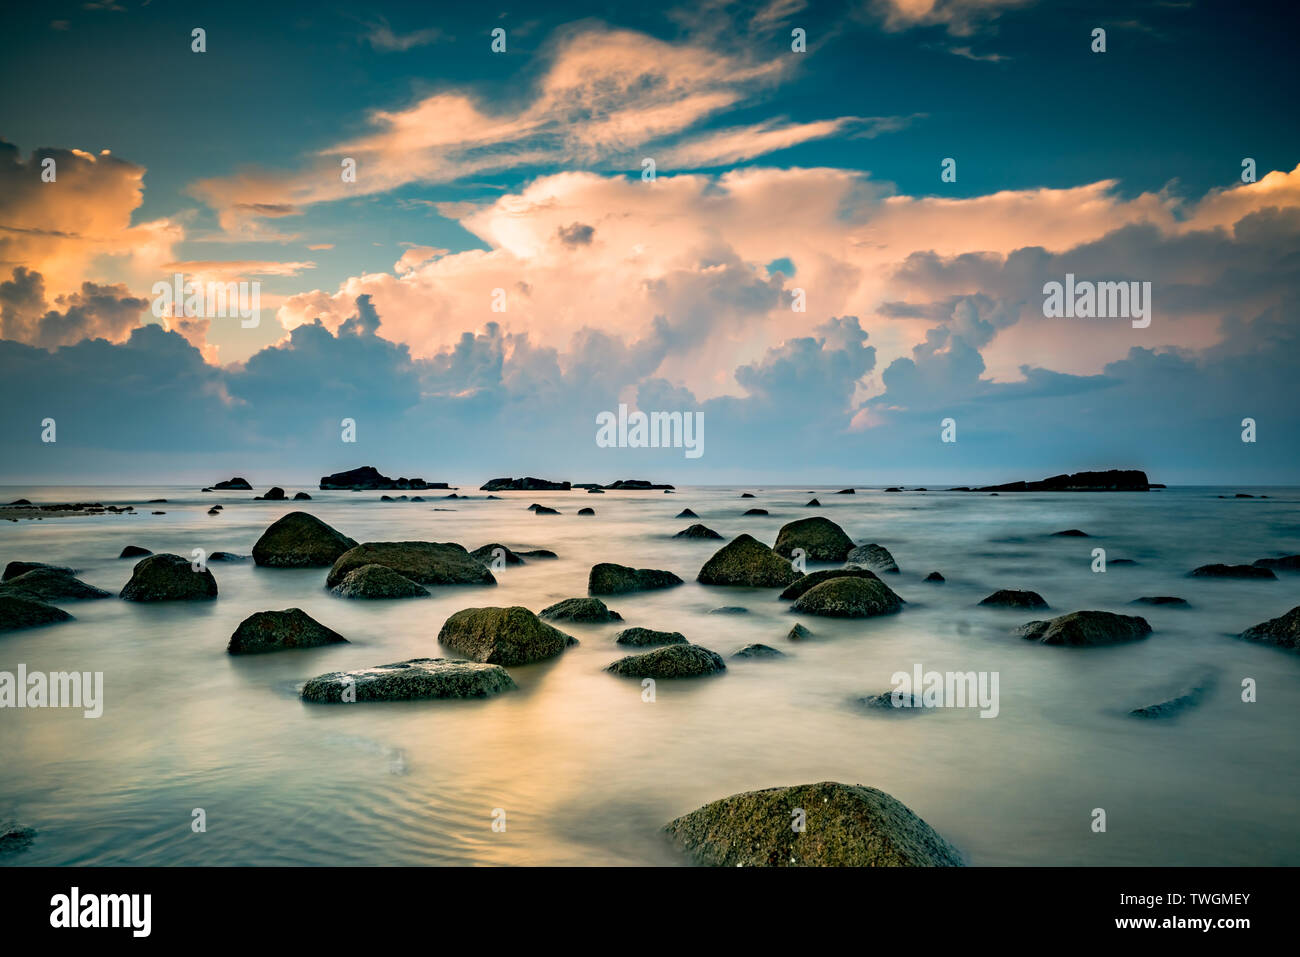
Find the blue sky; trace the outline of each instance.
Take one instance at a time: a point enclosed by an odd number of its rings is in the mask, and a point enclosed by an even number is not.
[[[15,9],[0,44],[0,141],[0,342],[2,481],[219,477],[242,469],[287,482],[362,463],[433,479],[544,472],[577,480],[640,476],[675,481],[963,482],[1017,478],[1091,467],[1143,467],[1165,482],[1296,482],[1300,424],[1287,399],[1295,376],[1299,180],[1293,27],[1270,5],[1152,2],[1116,6],[992,0],[657,5],[185,4],[119,2]],[[263,322],[251,331],[221,316],[161,329],[147,310],[152,283],[176,272],[262,284]],[[1042,318],[1040,285],[1069,271],[1099,280],[1152,281],[1156,313],[1151,329]],[[619,404],[705,413],[707,453],[689,462],[677,450],[597,449],[593,417]],[[57,449],[39,443],[39,420],[59,412]],[[355,189],[332,173],[346,155],[360,157]],[[360,421],[358,448],[339,446],[339,419]],[[940,419],[958,419],[958,443],[938,444]],[[1239,441],[1243,416],[1261,420],[1258,443]],[[43,157],[59,161],[59,182],[40,182]],[[502,314],[486,305],[498,287],[512,298]],[[191,52],[192,28],[206,30],[206,53]],[[794,28],[806,31],[807,53],[790,51]],[[1091,52],[1093,29],[1106,29],[1106,53]],[[1255,160],[1258,183],[1240,179],[1244,157]],[[506,53],[489,49],[494,28],[506,30]],[[956,159],[956,182],[939,178],[944,157]],[[657,182],[642,181],[643,158],[656,159]],[[807,312],[790,310],[797,288],[807,292]]]

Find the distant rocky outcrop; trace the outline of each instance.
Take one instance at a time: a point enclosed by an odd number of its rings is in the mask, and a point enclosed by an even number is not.
[[[376,600],[426,597],[430,594],[424,587],[386,566],[375,564],[367,564],[353,569],[345,574],[339,582],[330,589],[331,593],[340,598]]]
[[[414,582],[424,585],[482,584],[495,585],[497,580],[488,569],[458,543],[408,542],[371,542],[358,545],[341,554],[331,567],[326,580],[327,587],[332,588],[339,584],[350,571],[368,564],[377,564],[390,568]]]
[[[507,671],[499,665],[444,658],[420,658],[361,670],[324,674],[310,680],[303,687],[301,696],[304,701],[323,703],[349,703],[353,702],[485,697],[517,687]]]
[[[571,483],[567,481],[561,482],[550,481],[533,477],[515,478],[506,477],[492,479],[480,486],[480,490],[489,492],[504,491],[542,491],[567,491],[571,489]]]
[[[906,867],[959,866],[963,863],[959,852],[918,816],[892,796],[874,788],[826,781],[817,783],[744,792],[714,802],[668,823],[665,828],[676,846],[696,864],[725,867]],[[791,814],[797,809],[804,810],[804,828],[797,830],[791,827]]]
[[[747,534],[742,534],[717,551],[703,566],[697,576],[699,583],[710,585],[761,587],[786,587],[802,576],[789,562],[774,551]]]
[[[164,553],[148,556],[135,565],[131,578],[121,591],[119,597],[125,600],[143,602],[205,600],[216,599],[218,592],[217,583],[211,571],[204,566],[196,572],[190,560],[177,555]]]
[[[827,617],[848,618],[863,618],[895,613],[902,609],[903,600],[878,578],[846,577],[836,577],[823,582],[810,589],[795,601],[792,610],[796,612]]]
[[[1289,650],[1300,650],[1300,605],[1282,615],[1254,626],[1241,633],[1240,638],[1274,645]]]
[[[645,480],[619,480],[604,486],[605,490],[673,490],[675,486],[668,484],[655,484]]]
[[[599,598],[586,597],[584,598],[569,598],[553,604],[543,609],[539,614],[542,618],[557,621],[571,621],[581,623],[605,623],[622,620],[622,616],[617,612],[607,607]]]
[[[419,478],[409,478],[401,477],[394,479],[383,475],[371,465],[358,468],[321,477],[319,486],[320,490],[332,490],[425,489],[446,489],[450,486],[445,482],[431,483]]]
[[[613,563],[600,563],[593,566],[589,573],[588,592],[592,595],[609,595],[665,588],[683,584],[682,579],[670,571],[654,569],[638,569]]]
[[[266,653],[284,650],[315,647],[348,642],[344,637],[316,621],[300,609],[292,608],[287,610],[258,612],[244,619],[235,630],[228,643],[227,652],[232,655]]]
[[[576,639],[544,622],[528,609],[520,606],[464,609],[447,618],[438,636],[438,642],[457,652],[470,660],[506,666],[521,665],[554,657],[568,647],[578,643]]]
[[[1088,471],[1070,474],[1061,474],[1037,481],[1020,481],[998,485],[979,487],[973,490],[983,492],[1048,491],[1148,491],[1151,487],[1145,472],[1138,470],[1112,470],[1102,471]]]
[[[1138,640],[1147,637],[1153,630],[1144,618],[1091,610],[1074,612],[1044,621],[1032,621],[1022,626],[1017,632],[1021,637],[1041,644],[1080,647],[1100,646]]]
[[[709,649],[687,643],[669,645],[645,653],[629,656],[618,660],[607,666],[606,671],[625,677],[665,679],[696,677],[725,671],[726,667],[721,657]]]
[[[283,488],[279,487],[272,487],[263,496],[255,496],[255,500],[276,501],[282,501],[286,499],[286,494]]]
[[[241,477],[233,477],[232,479],[218,482],[202,491],[230,490],[252,490],[251,484],[245,479]]]
[[[839,525],[821,515],[787,523],[780,530],[773,548],[776,553],[786,558],[791,558],[796,547],[804,550],[806,560],[820,562],[843,562],[854,548],[854,543]]]
[[[270,525],[254,545],[252,551],[254,561],[258,566],[286,568],[331,566],[343,553],[357,546],[356,542],[309,513],[298,511],[285,515]]]

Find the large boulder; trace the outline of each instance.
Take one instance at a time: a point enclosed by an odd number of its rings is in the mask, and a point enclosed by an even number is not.
[[[152,554],[152,550],[136,545],[126,545],[119,554],[119,558],[131,558],[144,557]]]
[[[508,672],[498,665],[443,658],[419,658],[362,670],[324,674],[309,680],[302,689],[301,696],[305,702],[336,703],[454,698],[481,698],[517,687]]]
[[[500,549],[500,556],[506,565],[519,565],[524,563],[523,559],[517,554],[505,546],[498,543],[491,543],[480,547],[470,552],[471,556],[482,563],[491,567],[493,562],[497,559],[497,550]]]
[[[1276,575],[1270,567],[1264,567],[1256,565],[1242,565],[1208,564],[1197,568],[1188,574],[1193,577],[1276,580]]]
[[[252,490],[251,484],[245,479],[241,477],[233,477],[232,479],[219,482],[210,487],[213,490]]]
[[[961,866],[961,856],[934,829],[895,798],[875,788],[829,782],[773,788],[732,795],[671,821],[666,827],[676,846],[699,864],[715,866],[827,866],[874,867]],[[791,823],[797,810],[803,810],[804,830],[795,830]]]
[[[773,548],[776,553],[786,558],[791,558],[795,548],[802,548],[808,561],[829,562],[842,562],[854,548],[853,542],[840,526],[821,515],[789,522],[781,528]]]
[[[286,499],[286,494],[283,488],[279,487],[271,487],[264,495],[255,497],[255,500],[274,501],[282,501]]]
[[[684,635],[679,632],[672,632],[658,631],[641,627],[633,627],[618,632],[615,636],[615,643],[641,647],[671,644],[686,644],[687,640]]]
[[[879,579],[848,577],[838,577],[827,580],[812,588],[795,601],[792,611],[827,617],[852,618],[863,618],[898,612],[902,607],[904,601]]]
[[[358,545],[341,554],[331,567],[326,580],[327,587],[334,588],[350,571],[368,564],[378,564],[392,569],[410,580],[424,585],[479,584],[495,585],[496,581],[491,572],[457,543],[409,542],[372,542]]]
[[[40,601],[13,595],[0,594],[0,632],[11,631],[71,620],[73,616],[58,608]]]
[[[979,602],[980,605],[1021,609],[1045,609],[1049,607],[1045,600],[1036,592],[1025,590],[1002,589],[994,592]]]
[[[370,563],[351,570],[329,591],[337,597],[355,599],[392,599],[426,597],[430,594],[424,587],[388,567]]]
[[[472,608],[462,610],[447,618],[438,636],[439,642],[471,660],[508,666],[525,664],[553,657],[569,646],[577,644],[577,640],[542,621],[528,609],[519,606]]]
[[[38,568],[9,579],[0,585],[0,593],[46,602],[65,600],[97,599],[111,597],[109,592],[84,582],[68,571],[57,568]]]
[[[1043,644],[1082,647],[1116,644],[1146,638],[1152,630],[1148,622],[1139,616],[1130,616],[1101,611],[1077,611],[1045,621],[1030,621],[1018,630],[1018,634],[1023,638]]]
[[[638,569],[612,563],[600,563],[590,568],[588,590],[590,595],[609,595],[665,588],[683,584],[682,579],[670,571],[654,569]]]
[[[253,547],[252,554],[256,565],[270,567],[324,567],[332,565],[343,553],[356,546],[356,542],[309,513],[299,511],[286,514],[268,527]]]
[[[314,620],[300,609],[293,608],[281,611],[268,611],[255,613],[242,621],[230,638],[227,649],[229,654],[254,654],[301,648],[308,648],[347,642],[344,637]]]
[[[1240,638],[1271,644],[1290,650],[1300,650],[1300,606],[1296,606],[1283,615],[1252,627],[1241,633]]]
[[[1276,558],[1264,558],[1256,560],[1253,564],[1258,567],[1270,569],[1278,569],[1292,571],[1300,571],[1300,555],[1290,555]]]
[[[690,526],[675,534],[674,538],[722,540],[722,535],[702,524],[697,523]]]
[[[570,621],[582,623],[605,623],[622,620],[622,616],[617,612],[610,609],[600,599],[587,597],[566,599],[544,608],[538,615],[542,618],[557,621]]]
[[[51,570],[65,573],[70,575],[75,574],[75,569],[63,566],[57,566],[36,562],[11,561],[7,564],[3,573],[0,577],[0,582],[7,582],[16,577],[37,569]]]
[[[899,569],[891,553],[883,546],[873,543],[853,548],[846,557],[846,562],[849,567],[864,567],[879,573],[898,574]]]
[[[612,663],[604,670],[626,677],[665,679],[701,676],[724,671],[726,666],[721,656],[710,650],[694,644],[670,644],[652,651],[623,658]]]
[[[209,600],[217,597],[217,583],[212,573],[206,566],[197,571],[193,568],[190,560],[174,554],[161,553],[146,557],[134,566],[131,578],[121,591],[119,597],[125,600],[142,602],[184,600]]]
[[[816,571],[802,576],[782,592],[779,597],[784,600],[794,600],[799,598],[808,591],[826,581],[836,578],[863,578],[875,580],[879,580],[877,575],[873,571],[863,568],[836,568]]]
[[[709,585],[760,587],[786,587],[801,577],[790,562],[748,534],[742,534],[717,551],[703,566],[697,576],[698,582]]]

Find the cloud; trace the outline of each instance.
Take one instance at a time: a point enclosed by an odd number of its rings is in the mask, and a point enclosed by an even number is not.
[[[443,31],[435,27],[424,28],[404,34],[399,34],[393,31],[386,18],[380,17],[375,22],[368,25],[364,38],[374,49],[386,52],[404,52],[419,46],[431,45],[444,37]]]
[[[84,339],[98,338],[113,341],[125,339],[133,328],[137,327],[149,304],[146,299],[131,296],[123,284],[102,285],[86,281],[78,291],[56,296],[52,305],[47,303],[43,275],[20,266],[15,269],[11,279],[0,283],[0,339],[13,340],[44,348],[73,344]]]
[[[1034,0],[868,0],[867,11],[880,21],[883,28],[893,33],[918,27],[941,27],[952,37],[969,37],[997,20],[1005,11],[1030,5]]]

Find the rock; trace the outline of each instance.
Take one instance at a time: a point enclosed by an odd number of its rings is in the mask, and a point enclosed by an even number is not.
[[[745,792],[714,802],[670,822],[665,828],[676,846],[698,864],[709,866],[815,866],[874,867],[961,866],[961,855],[930,826],[894,797],[873,787],[826,782]],[[795,831],[790,825],[795,808],[805,811],[804,831]]]
[[[767,510],[759,508],[752,508],[745,511],[743,514],[747,516],[765,516],[770,514]]]
[[[575,638],[542,621],[528,609],[520,606],[464,609],[447,618],[438,636],[438,642],[474,661],[508,666],[521,665],[554,657],[570,646],[578,643]]]
[[[340,598],[361,599],[394,599],[420,597],[427,597],[430,593],[422,586],[389,567],[376,564],[368,564],[353,569],[345,574],[336,586],[331,587],[331,593]]]
[[[542,618],[559,621],[570,621],[582,623],[604,623],[623,620],[620,614],[610,609],[600,599],[587,597],[566,599],[545,608],[539,613]]]
[[[600,563],[592,567],[589,575],[588,592],[592,595],[607,595],[665,588],[683,584],[683,580],[670,571],[651,569],[637,569],[612,563]]]
[[[923,713],[925,706],[921,696],[909,693],[891,690],[875,695],[865,696],[857,699],[856,704],[861,707],[874,710],[879,710],[902,715],[914,715]]]
[[[661,490],[669,491],[675,488],[672,484],[654,484],[646,480],[619,480],[603,487],[612,490]]]
[[[1178,597],[1168,596],[1149,596],[1138,598],[1129,604],[1139,604],[1155,606],[1167,606],[1188,607],[1188,602],[1184,599]]]
[[[522,559],[554,559],[558,558],[556,553],[547,549],[534,549],[536,550],[521,551],[517,553]]]
[[[712,539],[721,540],[722,536],[716,532],[702,524],[697,523],[690,526],[675,534],[673,538],[704,539]]]
[[[577,514],[581,516],[593,516],[596,514],[594,509],[589,507],[580,508]]]
[[[722,606],[708,611],[707,614],[733,615],[748,614],[750,610],[741,606]]]
[[[164,515],[167,513],[164,511],[152,511],[151,514],[154,515]]]
[[[746,492],[739,497],[744,498],[755,498],[754,494]]]
[[[214,490],[252,490],[251,484],[245,479],[241,477],[234,477],[232,479],[216,483],[210,488]]]
[[[711,650],[690,643],[668,645],[649,652],[630,656],[620,659],[607,666],[606,671],[626,677],[664,679],[694,677],[725,671],[725,665],[721,657]]]
[[[875,573],[865,568],[841,568],[822,570],[808,574],[802,576],[782,592],[779,597],[785,600],[796,600],[812,588],[834,578],[854,577],[879,580]]]
[[[427,500],[422,496],[417,496],[419,495],[410,497],[410,501],[414,503],[417,502],[424,502]],[[455,498],[460,497],[453,493],[449,496],[444,497],[446,498]]]
[[[296,500],[311,500],[312,498],[309,494],[303,491],[299,491],[294,494],[293,499]]]
[[[836,494],[855,494],[855,488],[846,488],[838,491]]]
[[[498,543],[492,543],[480,547],[469,553],[472,557],[490,567],[496,556],[499,549],[506,565],[519,565],[524,563],[524,559],[508,548]]]
[[[1128,712],[1132,716],[1144,718],[1169,718],[1199,704],[1214,688],[1217,682],[1217,676],[1212,672],[1206,672],[1167,699],[1154,704],[1134,709]]]
[[[806,503],[805,507],[821,507],[821,503],[815,497]]]
[[[358,671],[329,673],[309,680],[302,689],[301,698],[308,702],[339,703],[351,699],[357,701],[385,701],[454,698],[480,698],[518,687],[507,671],[498,665],[442,658],[420,658]]]
[[[929,582],[942,583],[946,581],[943,575],[937,571],[933,571],[926,576],[922,581]]]
[[[775,648],[759,643],[751,643],[743,647],[734,654],[733,657],[740,658],[765,658],[784,657],[784,653]]]
[[[140,546],[133,545],[129,545],[124,547],[118,557],[121,559],[130,558],[143,557],[152,554],[151,550]]]
[[[173,554],[161,553],[146,557],[134,566],[131,578],[121,591],[119,597],[125,600],[145,602],[183,600],[209,600],[217,597],[217,583],[211,571],[205,567],[200,571],[195,571],[188,559]]]
[[[801,624],[796,623],[787,634],[787,640],[796,641],[803,641],[813,637],[814,633]]]
[[[701,584],[755,587],[782,587],[790,585],[801,576],[789,562],[748,534],[742,534],[717,551],[705,564],[698,574],[697,579]]]
[[[687,644],[687,639],[679,632],[672,632],[660,631],[639,627],[633,627],[618,632],[614,637],[615,643],[637,646],[647,646],[669,644]]]
[[[1290,555],[1278,558],[1265,558],[1257,560],[1253,564],[1258,567],[1276,570],[1300,571],[1300,555]]]
[[[685,508],[679,513],[675,517],[679,519],[686,518],[695,518],[699,516],[689,508]]]
[[[1113,559],[1109,561],[1109,566],[1137,566],[1139,563],[1133,559],[1121,558],[1119,559]]]
[[[1254,626],[1241,633],[1239,638],[1275,645],[1288,650],[1300,650],[1300,606],[1296,606],[1283,615]]]
[[[900,492],[903,490],[899,487],[888,487],[882,491],[889,493],[895,493]]]
[[[532,477],[517,479],[507,477],[491,479],[479,488],[483,491],[492,492],[504,490],[526,490],[530,491],[543,490],[562,490],[567,491],[571,489],[570,481],[559,482],[544,480]]]
[[[70,575],[75,574],[75,569],[63,566],[55,566],[43,563],[35,562],[12,561],[7,564],[3,573],[0,577],[0,581],[5,582],[34,570],[45,569],[65,573]]]
[[[57,602],[63,600],[101,599],[111,597],[109,592],[84,582],[70,572],[54,568],[38,568],[12,578],[0,585],[0,593],[43,602]]]
[[[269,526],[254,545],[252,551],[253,560],[258,566],[283,568],[298,567],[323,567],[332,565],[340,556],[357,545],[355,541],[308,513],[297,511],[285,515]]]
[[[1078,529],[1066,529],[1068,530],[1059,531],[1052,533],[1050,537],[1090,537],[1088,534]]]
[[[825,517],[817,516],[787,523],[779,531],[773,550],[782,557],[791,558],[795,548],[802,548],[808,561],[820,562],[842,562],[854,548],[853,542],[840,526]]]
[[[54,606],[40,601],[18,596],[0,593],[0,632],[10,631],[73,620],[73,616]]]
[[[895,574],[899,573],[899,568],[890,552],[883,546],[873,543],[853,548],[846,557],[846,567],[858,566],[868,568],[878,573],[888,573]]]
[[[285,499],[286,495],[284,489],[279,487],[272,487],[262,496],[255,497],[255,500],[275,501],[281,501]]]
[[[796,612],[829,617],[852,618],[862,618],[898,612],[903,604],[902,599],[880,580],[855,577],[836,577],[815,586],[796,600],[791,609]]]
[[[332,588],[341,582],[348,572],[367,564],[379,564],[390,568],[414,582],[425,585],[480,584],[495,585],[496,580],[490,571],[459,544],[409,541],[405,542],[368,542],[350,549],[339,556],[330,569],[326,581],[327,587]]]
[[[1151,486],[1145,473],[1140,470],[1106,470],[1057,475],[1038,481],[1027,482],[1023,481],[978,488],[974,490],[987,492],[1036,491],[1147,491]]]
[[[232,655],[265,653],[291,649],[308,648],[347,642],[344,637],[314,620],[300,609],[293,608],[281,611],[268,611],[255,613],[242,621],[229,640],[227,652]]]
[[[7,504],[13,506],[31,506],[32,504],[30,501],[24,498],[21,498]]]
[[[32,844],[37,834],[36,830],[13,821],[0,820],[0,858],[23,851]]]
[[[1043,598],[1037,593],[1032,591],[1003,589],[995,592],[979,602],[980,605],[1024,609],[1045,609],[1049,607]]]
[[[221,515],[221,510],[217,507],[212,507],[207,512],[208,515]]]
[[[1107,645],[1142,639],[1149,635],[1152,629],[1145,619],[1135,616],[1120,615],[1103,611],[1077,611],[1046,621],[1030,621],[1016,632],[1023,638],[1043,644],[1082,647]]]
[[[537,505],[532,509],[536,515],[556,515],[561,513],[556,509],[541,505]]]
[[[412,489],[449,489],[448,483],[430,483],[420,478],[409,479],[402,477],[395,479],[383,475],[370,465],[321,477],[319,488],[323,490],[332,489],[355,490]]]
[[[1240,565],[1208,564],[1195,569],[1190,573],[1190,577],[1200,577],[1246,579],[1261,579],[1276,580],[1276,575],[1270,568],[1251,565]]]
[[[208,562],[242,562],[247,560],[248,556],[222,551],[217,551],[208,556]]]

